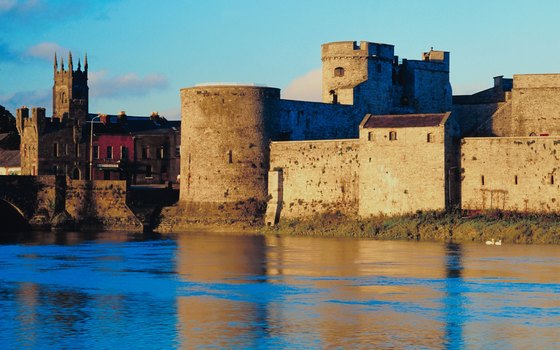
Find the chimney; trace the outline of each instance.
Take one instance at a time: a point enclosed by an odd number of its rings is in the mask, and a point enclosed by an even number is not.
[[[109,118],[107,114],[100,114],[99,117],[101,123],[105,125],[107,125],[109,122]]]
[[[119,123],[124,124],[126,124],[127,120],[127,116],[125,112],[126,111],[121,111],[118,116],[118,119]]]

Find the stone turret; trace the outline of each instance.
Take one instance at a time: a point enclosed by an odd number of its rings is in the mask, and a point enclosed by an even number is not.
[[[322,44],[322,98],[324,103],[357,104],[367,106],[367,111],[385,112],[390,106],[392,68],[394,57],[394,45],[374,43],[362,41],[359,45],[354,41],[344,41]],[[360,85],[361,89],[355,90]]]
[[[278,128],[280,89],[247,85],[205,85],[181,89],[182,115],[181,179],[180,202],[191,208],[190,216],[205,215],[210,218],[215,217],[224,217],[230,220],[249,220],[262,215],[267,195],[267,178],[269,163],[269,141]]]
[[[45,128],[45,108],[33,108],[31,119],[29,116],[29,109],[24,106],[24,107],[17,109],[16,126],[21,138],[21,143],[20,147],[22,175],[38,175],[38,167],[39,153],[38,140],[43,133]]]

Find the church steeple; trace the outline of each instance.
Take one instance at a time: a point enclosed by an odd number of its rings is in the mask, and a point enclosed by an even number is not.
[[[58,66],[57,55],[55,51],[54,56],[54,63],[53,68],[55,76],[58,70]]]
[[[86,51],[85,55],[84,64],[84,71],[86,71],[87,73],[88,68],[87,53]]]
[[[53,95],[53,117],[62,121],[75,120],[81,120],[85,122],[88,112],[89,89],[87,83],[87,62],[86,65],[86,70],[82,71],[81,66],[81,61],[78,59],[77,70],[74,70],[72,53],[68,52],[68,70],[64,70],[64,62],[62,58],[58,65],[58,57],[55,52]],[[59,65],[61,70],[59,71]]]

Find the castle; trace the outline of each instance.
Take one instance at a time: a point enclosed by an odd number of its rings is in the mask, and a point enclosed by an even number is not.
[[[558,194],[560,179],[556,177],[560,139],[560,75],[515,75],[513,80],[496,77],[494,87],[470,96],[453,96],[449,80],[449,52],[431,50],[422,54],[420,60],[398,59],[392,45],[351,41],[322,44],[322,103],[280,99],[280,89],[253,85],[199,85],[181,90],[182,125],[181,182],[180,200],[177,206],[164,211],[164,227],[177,227],[181,222],[244,221],[263,215],[266,223],[273,224],[284,217],[298,217],[334,211],[357,217],[385,214],[392,215],[427,210],[443,210],[455,208],[478,210],[493,209],[538,212],[559,212],[560,208]]]

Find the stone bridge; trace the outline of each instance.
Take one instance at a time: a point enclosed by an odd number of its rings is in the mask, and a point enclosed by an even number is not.
[[[0,233],[33,228],[47,228],[60,226],[75,229],[85,228],[107,230],[143,231],[143,225],[129,208],[126,203],[126,181],[98,181],[72,180],[63,176],[0,176]]]

